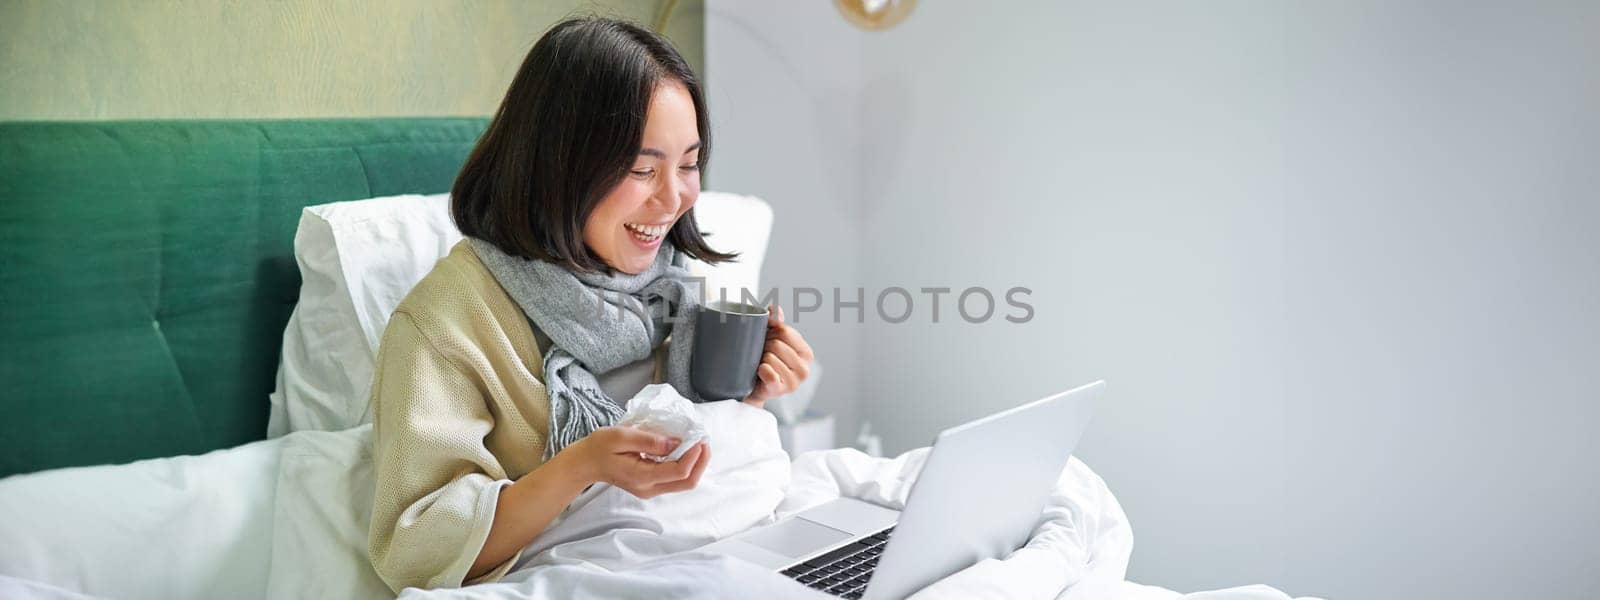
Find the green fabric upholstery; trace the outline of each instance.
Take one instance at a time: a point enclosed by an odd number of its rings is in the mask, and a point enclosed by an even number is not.
[[[0,476],[52,468],[206,452],[263,438],[283,330],[301,283],[291,246],[303,206],[384,195],[445,192],[487,122],[484,118],[275,121],[0,122],[0,416]]]

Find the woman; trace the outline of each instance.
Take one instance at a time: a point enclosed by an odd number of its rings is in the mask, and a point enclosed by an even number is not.
[[[525,547],[587,486],[605,482],[642,498],[694,488],[711,457],[710,447],[699,443],[678,461],[658,463],[640,458],[640,453],[666,455],[678,441],[631,428],[611,427],[628,399],[650,382],[666,382],[693,398],[686,374],[693,325],[680,325],[676,341],[667,312],[699,301],[684,285],[684,256],[717,263],[734,257],[709,248],[691,214],[709,149],[708,117],[696,75],[664,38],[625,22],[590,17],[559,23],[536,44],[519,69],[500,108],[451,190],[453,219],[466,236],[399,304],[383,336],[373,388],[376,489],[368,550],[376,570],[391,587],[448,587],[499,579],[511,569]],[[766,399],[792,391],[807,377],[812,350],[774,306],[756,391],[742,401],[760,407]],[[616,310],[593,310],[599,301]]]

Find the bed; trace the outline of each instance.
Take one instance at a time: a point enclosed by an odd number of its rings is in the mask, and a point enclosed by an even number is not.
[[[305,320],[306,299],[316,286],[304,249],[305,219],[320,206],[436,206],[487,121],[467,118],[406,119],[0,123],[0,378],[7,417],[0,430],[0,597],[274,598],[394,596],[366,563],[366,528],[371,496],[370,429],[356,412],[296,409],[286,398],[302,362],[349,375],[342,396],[353,396],[371,349],[396,292],[372,295],[349,325],[360,343],[331,359],[291,350],[296,332],[329,333]],[[500,597],[739,597],[753,588],[775,597],[821,597],[771,573],[692,550],[712,540],[845,494],[891,506],[902,503],[924,452],[877,459],[848,449],[789,456],[781,450],[771,414],[742,404],[701,405],[720,451],[699,489],[645,501],[596,485],[539,539],[531,562],[500,583],[450,590],[404,590],[403,596]],[[1169,598],[1180,594],[1124,581],[1133,535],[1116,499],[1089,467],[1075,460],[1066,469],[1030,543],[1008,558],[982,562],[919,593],[918,597]],[[736,283],[757,276],[765,233],[751,244],[757,260],[720,275]],[[1221,591],[1236,598],[1285,598],[1269,587]],[[403,244],[424,272],[434,244]],[[340,291],[369,280],[356,273]]]

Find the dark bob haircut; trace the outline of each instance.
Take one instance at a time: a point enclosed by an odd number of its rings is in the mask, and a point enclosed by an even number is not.
[[[609,18],[587,17],[562,21],[547,32],[533,47],[514,77],[503,102],[452,185],[451,216],[462,233],[494,244],[506,253],[524,258],[550,261],[579,272],[608,272],[610,268],[583,243],[583,227],[594,208],[627,174],[640,150],[649,105],[656,87],[667,80],[683,84],[693,101],[701,144],[697,161],[703,170],[709,160],[710,140],[709,121],[700,83],[689,65],[664,37],[633,24]],[[667,239],[683,253],[709,263],[729,261],[737,255],[712,250],[698,229],[690,209],[670,230]]]

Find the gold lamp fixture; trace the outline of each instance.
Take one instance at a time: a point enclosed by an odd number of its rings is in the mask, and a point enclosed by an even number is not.
[[[879,31],[891,28],[903,21],[915,7],[917,0],[834,0],[835,7],[847,21],[860,28],[871,31]]]

